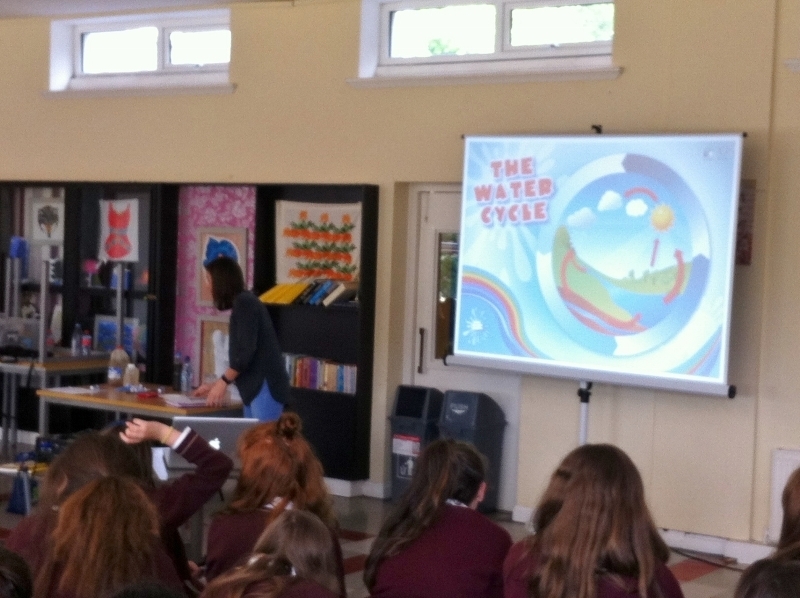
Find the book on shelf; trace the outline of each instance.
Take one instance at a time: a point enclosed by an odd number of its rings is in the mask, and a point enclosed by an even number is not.
[[[351,300],[357,295],[359,286],[358,281],[342,281],[337,283],[323,299],[321,303],[326,307],[334,303],[338,303]]]
[[[308,288],[310,283],[306,282],[298,282],[296,283],[278,283],[260,296],[261,301],[265,303],[280,304],[288,304],[292,303]]]
[[[325,280],[313,294],[309,300],[308,303],[312,305],[317,305],[321,304],[322,299],[325,297],[335,284],[334,280]]]
[[[325,391],[354,394],[356,390],[357,366],[350,364],[344,364],[305,355],[284,354],[285,366],[290,379],[290,384],[294,387]]]

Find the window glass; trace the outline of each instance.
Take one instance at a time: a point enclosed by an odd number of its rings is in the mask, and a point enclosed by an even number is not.
[[[435,56],[448,55],[492,54],[495,50],[497,7],[490,4],[478,4],[474,5],[455,5],[436,8],[408,9],[392,11],[390,27],[390,58],[423,58]]]
[[[230,30],[221,29],[217,30],[193,31],[173,31],[169,33],[170,51],[170,65],[192,65],[225,64],[230,62],[231,38]]]
[[[123,73],[154,71],[158,69],[158,27],[141,27],[126,30],[90,32],[82,34],[82,70],[84,74]]]
[[[458,247],[459,233],[438,233],[438,264],[436,312],[435,359],[441,359],[452,353],[453,325],[455,310],[455,303],[458,263]]]
[[[511,10],[510,42],[512,46],[541,45],[553,45],[607,41],[611,41],[613,37],[614,3],[601,3],[586,5],[574,5],[515,8]]]

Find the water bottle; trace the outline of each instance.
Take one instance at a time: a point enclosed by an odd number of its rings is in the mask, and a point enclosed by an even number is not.
[[[80,324],[76,323],[72,334],[71,341],[70,350],[72,356],[76,357],[81,355],[81,351],[82,333]]]
[[[122,385],[123,381],[123,374],[127,366],[130,362],[130,359],[127,353],[122,346],[117,346],[110,354],[107,378],[108,384],[114,386]]]
[[[173,376],[172,383],[173,389],[177,392],[181,392],[182,382],[182,375],[183,363],[181,353],[178,351],[176,351],[174,356],[173,369]]]
[[[88,329],[84,331],[81,337],[81,356],[90,356],[92,351],[92,337]]]
[[[184,357],[184,362],[181,374],[181,394],[189,394],[192,389],[192,385],[193,375],[191,361],[188,355]]]

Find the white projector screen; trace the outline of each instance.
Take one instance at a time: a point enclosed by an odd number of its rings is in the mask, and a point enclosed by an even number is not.
[[[455,327],[452,363],[504,369],[547,376],[711,394],[732,394],[727,378],[732,285],[742,144],[742,134],[700,135],[477,137],[466,138]]]

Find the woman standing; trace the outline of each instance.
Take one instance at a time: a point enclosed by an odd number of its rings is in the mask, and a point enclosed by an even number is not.
[[[534,535],[512,546],[504,565],[504,591],[507,598],[684,598],[680,586],[666,564],[670,552],[654,525],[645,501],[642,481],[636,466],[622,450],[609,444],[583,445],[568,454],[555,471],[535,511],[533,521]]]
[[[236,383],[244,405],[244,416],[256,418],[262,421],[274,421],[279,417],[289,396],[289,383],[276,333],[266,308],[254,294],[246,290],[242,270],[234,259],[220,255],[205,266],[210,278],[214,306],[221,311],[231,310],[230,323],[229,367],[214,383],[204,383],[194,392],[194,396],[206,396],[208,406],[220,406],[224,404],[228,384]]]

